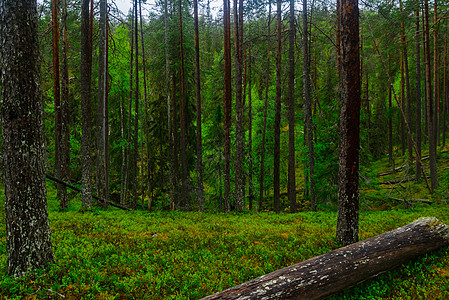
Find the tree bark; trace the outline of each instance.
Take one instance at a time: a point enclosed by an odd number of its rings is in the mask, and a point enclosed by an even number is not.
[[[351,287],[378,274],[394,268],[414,258],[449,244],[449,227],[435,218],[423,218],[397,229],[354,244],[349,245],[285,268],[281,269],[218,293],[204,298],[205,300],[220,299],[322,299],[344,289]]]
[[[197,129],[196,136],[197,155],[196,162],[197,173],[198,195],[198,207],[199,211],[204,212],[204,197],[203,174],[203,163],[202,158],[203,154],[202,147],[202,102],[201,97],[200,64],[199,32],[198,17],[198,0],[193,0],[194,12],[194,30],[195,52],[195,82],[196,104],[197,109],[196,114]]]
[[[282,5],[281,0],[277,0],[277,21],[276,28],[277,26],[276,35],[276,90],[275,107],[274,130],[274,140],[273,177],[273,190],[274,210],[276,213],[280,213],[280,137],[281,115],[281,69],[282,47]]]
[[[82,0],[81,7],[81,73],[80,77],[81,85],[81,96],[82,118],[82,185],[83,189],[82,196],[82,203],[83,209],[90,210],[92,206],[92,186],[91,153],[91,84],[92,62],[92,54],[90,25],[89,0]]]
[[[290,0],[289,27],[289,69],[288,74],[289,78],[288,87],[288,113],[289,135],[289,147],[288,170],[288,197],[290,205],[290,213],[296,213],[296,176],[295,153],[295,94],[294,96],[295,88],[295,60],[294,56],[295,52],[295,37],[296,33],[295,26],[295,0]]]
[[[438,186],[438,182],[436,160],[436,148],[434,135],[433,116],[433,107],[432,92],[431,77],[430,54],[430,47],[429,24],[429,19],[428,0],[425,0],[424,5],[424,10],[425,26],[424,30],[425,42],[425,59],[426,81],[426,96],[427,104],[426,102],[427,112],[426,110],[428,124],[427,125],[429,145],[429,154],[430,158],[429,161],[431,177],[431,192],[433,193]]]
[[[225,160],[224,177],[225,177],[224,184],[224,211],[226,212],[230,211],[230,157],[230,139],[231,117],[232,110],[231,77],[231,49],[230,26],[230,4],[229,0],[224,0],[223,5],[224,38],[224,122],[225,132],[224,155]]]
[[[179,0],[179,27],[180,49],[180,65],[181,63],[180,78],[181,91],[180,100],[180,142],[181,176],[182,180],[181,189],[181,201],[182,205],[181,209],[185,211],[190,210],[189,195],[189,177],[188,172],[186,147],[187,145],[187,124],[186,115],[187,111],[186,104],[185,77],[183,34],[182,2],[182,0]]]
[[[59,33],[58,0],[52,0],[52,46],[53,80],[54,109],[55,119],[55,172],[59,178],[62,174],[62,155],[61,151],[62,135],[62,111],[60,97],[60,72],[59,49]],[[65,203],[67,195],[66,190],[62,185],[57,184],[57,194],[60,201],[60,205]]]
[[[60,151],[61,155],[61,178],[66,181],[69,181],[70,175],[70,135],[69,128],[70,118],[69,95],[69,80],[68,57],[68,48],[67,25],[67,0],[62,0],[62,14],[61,18],[62,28],[62,63],[61,67],[62,71],[61,78],[61,143]],[[67,197],[60,198],[60,208],[63,210],[68,208],[68,201]]]
[[[54,261],[50,234],[46,197],[43,125],[42,115],[43,111],[43,102],[41,98],[38,29],[38,18],[36,1],[30,0],[19,1],[11,0],[0,1],[0,34],[2,38],[0,42],[1,105],[3,161],[2,168],[5,198],[6,245],[7,259],[7,274],[16,278],[25,276],[27,272],[37,268],[42,268]]]
[[[134,150],[134,164],[133,168],[134,172],[133,177],[133,197],[134,197],[132,205],[133,209],[137,209],[137,204],[139,199],[137,189],[138,191],[138,172],[139,174],[138,165],[138,139],[139,117],[139,92],[140,94],[139,85],[139,68],[138,64],[139,60],[138,53],[139,53],[138,40],[138,8],[137,4],[138,0],[134,0],[134,27],[135,51],[135,93],[134,97],[135,105],[134,128],[134,138],[133,142]]]
[[[313,137],[314,127],[313,129],[311,95],[310,86],[311,88],[310,73],[309,38],[307,14],[307,0],[303,0],[303,88],[304,98],[303,102],[304,108],[304,120],[307,131],[306,141],[308,149],[308,155],[310,183],[310,196],[311,210],[316,212],[316,196],[315,173],[315,158]]]
[[[97,194],[102,198],[108,200],[108,195],[106,181],[107,183],[106,154],[106,136],[108,133],[106,126],[106,112],[107,84],[107,67],[106,69],[107,61],[107,51],[106,47],[107,43],[107,0],[100,0],[100,14],[99,25],[100,31],[99,36],[98,79],[98,89],[97,112],[97,147],[96,151],[97,165]]]
[[[358,238],[359,204],[359,186],[358,182],[360,134],[360,69],[359,46],[359,23],[358,0],[341,0],[341,22],[340,29],[341,41],[342,45],[341,52],[341,65],[342,101],[340,119],[340,147],[339,170],[338,205],[337,236],[337,241],[344,245],[356,242]]]
[[[236,116],[236,121],[235,125],[236,129],[236,136],[235,166],[235,207],[237,211],[243,211],[244,207],[244,184],[245,178],[243,169],[244,159],[244,118],[242,92],[243,68],[243,0],[234,0],[234,20],[235,28],[234,26],[235,40],[235,72]]]
[[[419,20],[420,0],[417,0],[417,7],[415,13],[415,24],[416,22],[415,30],[415,45],[416,67],[416,120],[415,124],[416,128],[416,137],[417,157],[421,157],[422,136],[421,121],[421,108],[422,104],[421,97],[422,99],[421,86],[421,70],[420,39],[420,29]],[[415,180],[419,181],[421,177],[422,168],[420,160],[416,160],[415,169],[416,167],[415,176]]]
[[[271,73],[270,70],[270,52],[271,20],[271,0],[268,4],[269,6],[268,22],[267,31],[267,56],[266,67],[267,71],[266,75],[265,98],[264,111],[263,128],[261,150],[261,158],[259,178],[260,187],[259,190],[259,203],[258,212],[262,211],[263,207],[263,193],[264,189],[265,157],[265,148],[266,132],[267,122],[268,100],[268,93]]]
[[[252,211],[253,207],[254,195],[253,172],[253,155],[252,151],[253,147],[252,128],[252,118],[253,120],[252,111],[252,61],[251,46],[249,46],[248,55],[248,162],[249,166],[248,177],[249,184],[248,188],[249,198],[249,210]]]

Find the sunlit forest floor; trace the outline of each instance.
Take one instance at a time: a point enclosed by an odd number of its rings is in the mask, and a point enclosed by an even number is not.
[[[81,299],[197,299],[238,284],[275,270],[335,249],[336,212],[329,211],[274,214],[270,212],[259,213],[227,214],[135,211],[127,212],[113,208],[103,211],[99,208],[87,213],[81,213],[79,196],[72,200],[69,211],[59,212],[55,189],[52,183],[48,183],[48,194],[49,214],[53,246],[56,262],[48,268],[46,273],[40,271],[18,280],[6,276],[6,237],[4,219],[4,194],[0,202],[1,225],[0,232],[0,296],[4,299]],[[440,189],[430,197],[424,179],[418,183],[407,181],[406,166],[392,174],[377,176],[391,170],[387,158],[375,162],[361,178],[361,193],[360,238],[365,239],[396,228],[424,216],[434,216],[449,225],[449,207],[446,203],[449,183],[449,153],[439,150]],[[419,258],[391,271],[382,274],[353,288],[336,295],[331,299],[449,299],[449,250],[445,248]],[[431,204],[406,201],[410,199],[429,199]],[[395,164],[397,168],[403,166],[406,162],[399,158]]]

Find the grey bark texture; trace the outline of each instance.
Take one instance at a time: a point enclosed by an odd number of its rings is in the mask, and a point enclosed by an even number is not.
[[[340,248],[324,254],[262,276],[242,284],[204,298],[208,300],[215,299],[303,299],[311,300],[324,298],[344,289],[353,286],[378,274],[394,268],[414,258],[449,244],[449,226],[432,217],[430,218],[422,218],[400,228],[345,247]]]
[[[37,268],[42,268],[53,261],[53,256],[47,208],[44,162],[44,142],[42,129],[43,125],[42,121],[43,103],[41,98],[37,10],[36,1],[30,0],[19,1],[13,0],[5,0],[0,2],[0,32],[1,40],[0,44],[1,80],[1,109],[3,148],[3,177],[5,197],[5,215],[7,238],[7,274],[16,277],[23,277],[27,272]]]
[[[92,192],[91,145],[91,81],[92,50],[89,39],[90,39],[90,32],[89,0],[83,0],[81,4],[81,73],[80,77],[81,85],[82,126],[82,190],[82,203],[83,209],[91,210],[92,204]]]

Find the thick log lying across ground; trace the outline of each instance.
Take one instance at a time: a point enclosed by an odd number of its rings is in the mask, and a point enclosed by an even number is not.
[[[449,226],[448,226],[432,216],[431,218],[422,218],[398,229],[332,251],[291,266],[281,269],[210,296],[203,299],[319,299],[325,297],[361,282],[380,273],[391,269],[416,257],[449,244]]]

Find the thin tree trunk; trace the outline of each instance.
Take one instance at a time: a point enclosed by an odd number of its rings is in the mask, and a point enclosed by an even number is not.
[[[249,185],[248,189],[249,197],[249,210],[252,211],[253,205],[254,195],[253,172],[253,155],[252,150],[253,146],[252,135],[252,117],[253,119],[252,112],[252,67],[251,62],[252,58],[251,51],[251,45],[248,51],[248,108],[248,158],[249,168],[248,177]]]
[[[392,107],[392,87],[389,83],[388,88],[388,98],[389,112],[388,116],[389,130],[389,161],[392,166],[393,171],[395,168],[395,160],[393,156],[393,118],[391,113]],[[388,56],[388,70],[390,73],[390,56]]]
[[[126,164],[126,149],[124,141],[125,141],[124,128],[124,114],[123,101],[120,101],[120,126],[121,132],[120,130],[121,136],[121,152],[122,158],[121,163],[121,167],[120,194],[120,203],[123,207],[125,204],[125,195],[124,190],[125,192]]]
[[[174,179],[175,175],[173,169],[174,151],[173,138],[173,134],[171,124],[171,119],[170,96],[170,67],[169,54],[168,25],[168,6],[167,4],[168,0],[164,0],[164,28],[165,50],[165,78],[166,92],[167,112],[168,134],[169,150],[168,148],[169,156],[168,154],[169,162],[169,173],[170,195],[170,210],[174,211],[175,196],[174,189],[175,188],[174,184],[175,180]]]
[[[172,128],[173,140],[173,153],[174,175],[174,187],[175,201],[176,199],[175,205],[177,209],[180,209],[181,203],[180,189],[179,178],[179,149],[179,145],[178,128],[179,128],[177,120],[178,116],[178,108],[176,98],[176,87],[177,79],[174,73],[172,78],[173,84],[172,93],[173,91],[173,97],[172,95],[173,100],[172,104],[173,110],[173,124]]]
[[[444,53],[444,58],[443,71],[444,77],[443,81],[444,87],[444,91],[443,110],[443,114],[442,133],[442,145],[443,149],[445,147],[446,137],[446,116],[448,108],[447,105],[449,90],[448,92],[447,81],[447,33],[445,34]]]
[[[428,0],[425,0],[424,4],[425,26],[424,32],[426,45],[425,50],[425,57],[426,79],[426,86],[427,104],[426,102],[427,110],[427,117],[428,127],[429,153],[429,159],[431,178],[431,192],[433,193],[438,186],[438,182],[436,160],[436,148],[434,134],[434,127],[432,123],[433,118],[432,95],[431,77],[430,54],[430,48],[429,25],[429,19]]]
[[[60,71],[59,54],[59,33],[58,4],[58,0],[52,0],[52,38],[53,46],[52,44],[53,64],[53,86],[54,102],[55,124],[55,173],[58,178],[61,178],[63,165],[63,156],[61,152],[62,136],[62,111],[60,97],[60,76],[59,69]],[[60,201],[60,206],[63,207],[66,202],[67,193],[65,187],[57,183],[57,194]]]
[[[434,23],[433,27],[434,41],[434,58],[433,56],[434,62],[434,82],[433,97],[434,101],[433,124],[434,128],[433,135],[435,140],[434,143],[435,151],[436,153],[436,148],[439,143],[440,137],[439,122],[440,124],[439,118],[440,120],[439,111],[439,79],[438,68],[439,64],[438,45],[438,29],[439,25],[438,18],[438,5],[436,0],[434,2]]]
[[[91,156],[91,104],[90,102],[91,94],[92,50],[90,40],[90,29],[89,0],[82,0],[81,7],[81,73],[80,77],[81,85],[81,96],[82,118],[82,205],[84,210],[90,210],[92,206]]]
[[[274,209],[276,213],[280,213],[280,134],[281,112],[281,75],[282,39],[281,35],[282,27],[282,5],[281,0],[277,0],[277,14],[276,47],[276,89],[275,108],[274,131],[274,152],[273,171],[274,175],[273,182],[273,189]]]
[[[196,113],[197,131],[196,139],[197,153],[196,163],[198,182],[198,190],[197,188],[198,196],[198,207],[199,211],[204,212],[204,198],[203,175],[203,165],[202,158],[203,154],[202,147],[202,111],[200,72],[200,62],[199,55],[200,57],[199,38],[198,13],[198,0],[193,0],[194,12],[194,29],[195,51],[195,79],[196,105],[197,109]]]
[[[421,98],[422,97],[421,90],[421,69],[420,62],[421,64],[420,49],[420,39],[419,12],[420,0],[417,0],[417,7],[415,13],[415,20],[416,24],[415,31],[415,45],[416,67],[416,133],[417,153],[417,157],[421,157],[422,136],[421,127],[421,105],[422,107]],[[421,177],[422,167],[420,162],[417,159],[416,162],[415,180],[419,181]]]
[[[290,213],[296,213],[296,176],[295,153],[295,99],[294,95],[295,89],[295,60],[294,56],[295,50],[295,37],[296,33],[295,28],[295,0],[290,0],[289,32],[289,67],[288,100],[288,106],[289,140],[288,181],[288,197],[290,205]]]
[[[342,103],[340,119],[340,148],[339,171],[338,206],[337,233],[337,241],[345,246],[358,241],[359,200],[358,179],[359,159],[360,131],[360,69],[359,46],[359,12],[357,0],[341,0],[341,27],[340,25],[342,46],[341,53],[341,59],[342,67],[341,71],[342,95]]]
[[[181,174],[182,182],[181,186],[182,190],[181,193],[182,201],[182,210],[186,211],[190,210],[189,195],[189,184],[186,147],[187,143],[187,131],[186,116],[187,110],[186,106],[185,83],[185,71],[184,60],[183,29],[182,6],[182,0],[179,0],[179,25],[180,47],[180,61],[181,65],[180,76],[181,93],[180,98],[180,144]]]
[[[68,57],[67,21],[67,4],[66,0],[62,0],[62,16],[61,20],[62,26],[62,56],[61,97],[61,108],[62,112],[61,129],[61,146],[60,150],[61,156],[61,179],[65,181],[69,181],[70,173],[70,139],[69,124],[70,120],[69,97],[69,80]],[[66,196],[64,202],[63,202],[61,197],[60,208],[64,210],[68,207],[68,200]]]
[[[138,58],[139,54],[138,39],[138,7],[137,9],[138,0],[134,0],[134,28],[135,50],[135,96],[135,106],[134,129],[134,160],[133,191],[133,197],[134,197],[132,205],[135,210],[137,208],[138,198],[138,170],[138,145],[139,111],[139,75]]]
[[[316,212],[316,198],[315,171],[315,157],[313,139],[313,125],[312,114],[311,95],[310,88],[311,84],[310,80],[309,43],[309,39],[307,15],[307,0],[303,0],[303,76],[304,110],[305,127],[307,128],[307,136],[306,138],[308,150],[309,173],[310,179],[310,196],[311,210]]]
[[[17,1],[13,0],[0,1],[0,50],[2,145],[2,170],[5,198],[5,208],[7,267],[7,274],[15,278],[33,274],[35,268],[43,268],[54,261],[48,217],[46,196],[43,125],[43,101],[41,101],[38,29],[38,17],[36,1],[30,0]]]
[[[148,102],[147,97],[146,66],[146,58],[144,38],[143,32],[143,28],[142,7],[141,0],[139,0],[140,29],[141,37],[142,56],[143,70],[143,81],[144,91],[145,119],[145,123],[143,127],[145,131],[146,144],[147,160],[147,175],[146,177],[148,193],[148,211],[152,210],[151,209],[152,198],[151,195],[151,187],[150,176],[151,170],[149,158],[150,156],[150,142],[149,138],[148,117]],[[142,200],[144,198],[143,186],[142,188]],[[142,178],[144,173],[142,172]],[[142,161],[143,164],[143,158]]]
[[[236,129],[236,136],[235,166],[235,207],[237,211],[243,211],[244,207],[244,173],[243,169],[244,159],[244,142],[243,138],[244,132],[244,116],[243,109],[242,90],[243,68],[243,62],[242,64],[243,55],[243,0],[234,0],[234,20],[235,28],[234,26],[235,40],[235,77],[236,109],[236,121],[235,125]],[[241,19],[240,16],[240,11],[241,13]]]
[[[230,5],[229,0],[223,0],[223,10],[224,34],[224,117],[225,137],[224,150],[225,166],[224,175],[225,179],[224,186],[224,211],[227,212],[230,210],[230,135],[232,106],[231,81],[231,49],[230,26]]]
[[[405,74],[404,67],[404,54],[405,53],[401,52],[401,70],[400,68],[401,76],[400,82],[401,88],[401,96],[400,109],[401,111],[405,111],[405,79],[404,72]],[[401,124],[401,142],[402,156],[406,155],[405,154],[405,149],[406,145],[405,138],[405,122],[404,118],[400,118]]]
[[[97,147],[96,151],[97,165],[97,193],[99,197],[108,200],[106,181],[107,172],[106,165],[106,137],[107,133],[106,122],[106,113],[105,115],[106,107],[107,83],[106,84],[107,76],[106,63],[107,59],[106,55],[107,53],[106,49],[107,31],[107,4],[106,0],[100,0],[100,15],[99,28],[100,26],[99,42],[98,81],[98,91],[97,114]]]
[[[264,171],[265,157],[265,148],[266,132],[267,122],[268,100],[268,94],[270,79],[270,52],[271,20],[271,4],[270,0],[268,4],[269,6],[269,10],[267,31],[267,58],[266,65],[267,71],[266,75],[265,98],[264,111],[263,128],[261,149],[261,153],[260,176],[259,181],[260,185],[259,196],[259,205],[258,210],[262,212],[263,206],[264,179],[264,175],[265,169]]]

